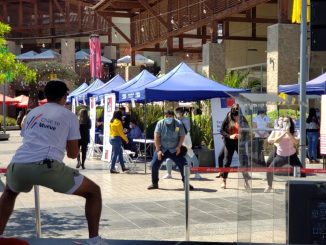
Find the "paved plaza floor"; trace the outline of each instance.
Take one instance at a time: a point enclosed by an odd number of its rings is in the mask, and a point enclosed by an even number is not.
[[[254,173],[251,182],[252,189],[248,191],[244,189],[242,177],[235,173],[231,173],[229,177],[226,190],[220,188],[221,179],[215,178],[216,174],[202,174],[203,178],[199,180],[194,180],[191,175],[191,183],[196,189],[190,193],[190,240],[196,241],[219,242],[228,242],[285,243],[285,214],[285,184],[288,176],[276,176],[274,186],[276,190],[272,193],[263,193],[266,184],[265,173]],[[185,240],[185,195],[179,173],[174,170],[172,179],[161,179],[166,171],[160,170],[160,190],[147,190],[147,186],[151,183],[150,167],[148,167],[145,175],[144,162],[138,162],[134,173],[109,174],[108,164],[98,159],[87,160],[85,169],[80,172],[97,183],[102,188],[103,208],[100,229],[101,235],[110,240],[138,240],[181,241]],[[86,221],[84,215],[84,199],[75,196],[60,194],[41,187],[40,192],[42,231],[42,238],[57,238],[62,239],[69,238],[73,240],[86,239],[88,235]],[[4,235],[31,239],[31,244],[41,244],[35,239],[34,206],[34,191],[20,195],[17,200],[15,209]],[[10,131],[10,141],[0,141],[0,167],[5,167],[21,143],[21,138],[18,131]],[[65,157],[65,164],[75,168],[76,161]],[[320,179],[320,176],[309,176],[310,179]],[[315,168],[322,166],[319,164],[313,164]],[[4,187],[0,184],[0,192]],[[5,183],[5,177],[0,178]]]

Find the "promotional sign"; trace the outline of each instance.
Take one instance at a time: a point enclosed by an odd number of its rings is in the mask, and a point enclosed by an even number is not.
[[[321,105],[320,122],[320,153],[324,155],[326,154],[326,95],[322,95],[321,98]]]
[[[111,144],[109,143],[110,127],[109,129],[110,120],[112,119],[114,111],[115,111],[115,103],[116,99],[115,98],[115,94],[111,93],[113,94],[106,94],[104,98],[104,114],[103,133],[103,151],[101,160],[106,161],[110,161],[111,156],[112,148]]]
[[[76,102],[74,97],[72,100],[72,111],[75,115],[76,111]]]
[[[230,110],[231,106],[236,102],[233,98],[213,98],[211,100],[212,120],[214,144],[215,158],[215,166],[218,167],[218,157],[221,151],[224,147],[224,143],[221,135],[220,132],[221,127],[224,120]],[[236,152],[235,151],[232,161],[231,166],[237,166],[238,164],[238,157]]]

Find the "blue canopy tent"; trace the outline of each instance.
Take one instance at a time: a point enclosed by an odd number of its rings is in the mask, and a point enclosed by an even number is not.
[[[117,88],[112,91],[113,92],[116,94],[117,102],[120,102],[120,96],[127,94],[128,92],[138,88],[144,86],[153,81],[157,79],[157,77],[150,73],[146,70],[145,69],[135,77],[126,83]]]
[[[26,52],[22,54],[16,56],[16,59],[19,60],[33,60],[36,54],[37,55],[38,53],[34,51],[29,51],[27,52]]]
[[[109,81],[103,85],[99,87],[95,90],[87,94],[88,97],[95,96],[97,97],[97,101],[102,99],[106,93],[107,94],[112,93],[113,89],[125,84],[127,82],[119,75],[117,75],[114,77]]]
[[[326,94],[326,73],[323,74],[317,77],[306,83],[306,94],[311,95],[319,95]],[[281,93],[285,93],[291,95],[296,95],[300,94],[300,85],[298,84],[293,84],[291,85],[280,85],[279,88],[279,92]]]
[[[54,59],[58,59],[62,56],[59,53],[51,49],[50,49],[48,50],[47,50],[34,56],[33,59],[34,60],[45,60]]]
[[[83,83],[83,84],[78,87],[78,88],[74,90],[70,93],[69,94],[66,101],[67,103],[71,103],[73,97],[81,91],[87,88],[89,86],[85,83]]]
[[[176,67],[168,73],[154,81],[130,91],[122,92],[119,95],[119,102],[128,102],[133,99],[139,102],[143,101],[147,102],[160,101],[194,101],[220,97],[228,97],[232,94],[236,94],[247,90],[231,88],[209,79],[193,71],[189,66],[182,62]]]
[[[88,87],[83,90],[82,90],[73,96],[73,97],[77,98],[79,102],[82,102],[87,99],[87,94],[91,92],[96,90],[98,88],[104,84],[100,79],[96,79],[93,83],[91,83]]]

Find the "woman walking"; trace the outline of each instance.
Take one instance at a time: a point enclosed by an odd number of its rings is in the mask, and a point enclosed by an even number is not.
[[[126,171],[130,169],[125,167],[125,165],[123,157],[122,144],[122,140],[124,140],[128,145],[128,139],[126,135],[125,135],[123,131],[122,118],[122,112],[120,111],[115,111],[112,118],[110,122],[110,139],[109,141],[112,146],[111,163],[110,173],[120,173],[115,169],[115,165],[118,157],[122,170],[122,171]]]
[[[88,145],[90,141],[90,133],[89,131],[91,127],[91,121],[88,115],[87,109],[81,109],[78,114],[78,117],[80,126],[80,130],[81,138],[79,141],[79,147],[81,151],[81,154],[79,153],[77,157],[77,164],[76,168],[82,167],[82,169],[85,169],[85,163]]]
[[[239,157],[239,166],[248,166],[248,157],[246,153],[245,146],[247,141],[247,137],[248,133],[246,132],[242,132],[241,137],[241,144],[240,146],[241,152],[239,152],[239,143],[240,131],[241,127],[248,128],[248,124],[246,119],[241,114],[240,118],[240,109],[238,104],[234,104],[231,108],[231,111],[227,115],[222,124],[220,132],[223,137],[224,141],[224,152],[219,154],[224,156],[223,163],[225,168],[230,167],[235,150]],[[244,185],[245,189],[250,189],[249,181],[250,177],[247,172],[243,172],[243,176],[245,181]],[[224,179],[220,188],[226,189],[226,180],[228,176],[228,172],[225,172],[220,175]]]

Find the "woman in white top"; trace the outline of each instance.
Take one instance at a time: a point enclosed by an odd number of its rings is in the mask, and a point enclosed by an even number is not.
[[[269,167],[271,168],[276,167],[281,167],[289,163],[291,166],[298,166],[303,167],[297,155],[296,148],[296,144],[298,143],[298,139],[295,136],[295,126],[293,120],[289,117],[283,117],[283,125],[282,130],[278,131],[268,137],[268,142],[275,144],[276,148],[276,155]],[[264,192],[270,192],[272,189],[273,176],[273,172],[267,172],[267,176],[268,186]]]

